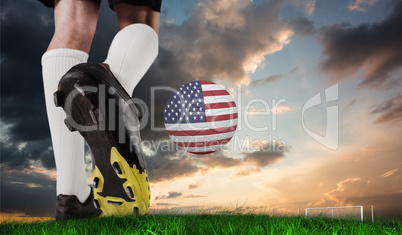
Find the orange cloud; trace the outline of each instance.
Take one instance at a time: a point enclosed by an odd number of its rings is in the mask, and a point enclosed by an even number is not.
[[[394,174],[398,171],[398,169],[394,169],[392,170],[387,172],[381,175],[380,176],[385,178],[390,176]]]
[[[397,172],[397,168],[393,170],[385,173],[378,177],[369,179],[365,178],[349,178],[345,180],[342,180],[337,183],[337,188],[323,194],[324,197],[317,201],[314,205],[319,206],[351,206],[362,205],[366,207],[369,205],[374,205],[375,210],[385,215],[394,216],[399,214],[402,210],[402,205],[399,203],[402,196],[400,189],[401,185],[400,180],[396,179],[402,175],[399,174],[394,180],[393,177],[389,177]]]
[[[382,149],[378,147],[363,147],[358,151],[363,152],[368,152],[379,151]]]
[[[16,173],[20,172],[24,174],[29,175],[33,174],[46,176],[47,178],[52,180],[56,180],[57,176],[56,171],[55,169],[48,169],[42,166],[38,165],[36,165],[33,163],[25,168],[21,171],[20,169],[16,169],[8,167],[6,167],[2,169],[3,173],[9,174],[10,173]],[[33,183],[30,187],[34,187]]]
[[[259,168],[245,168],[247,169],[243,169],[238,171],[234,173],[234,176],[247,176],[253,174],[255,174],[261,172],[261,169]]]
[[[290,111],[290,107],[288,106],[282,105],[277,107],[271,108],[271,112],[275,114],[279,114],[285,112]]]
[[[378,0],[354,0],[348,5],[348,9],[351,11],[360,11],[362,12],[367,11],[368,7],[372,7]]]
[[[402,213],[402,204],[399,202],[402,197],[402,174],[400,170],[402,166],[400,158],[401,146],[396,144],[400,138],[395,137],[393,143],[384,140],[385,144],[381,144],[381,155],[377,150],[368,149],[372,151],[352,151],[347,158],[336,158],[319,163],[311,168],[307,168],[302,170],[296,170],[293,173],[287,172],[280,178],[274,181],[270,180],[264,184],[265,188],[268,192],[265,197],[270,199],[263,202],[269,205],[282,204],[291,205],[295,207],[320,207],[350,205],[374,205],[374,211],[379,215],[393,217]],[[363,156],[365,161],[355,161]],[[346,153],[341,153],[338,155],[349,155]]]
[[[308,15],[312,15],[315,10],[315,6],[316,0],[305,0],[305,11]]]
[[[322,199],[314,204],[314,205],[319,206],[323,205],[326,206],[330,203],[330,204],[335,203],[336,206],[351,206],[347,204],[346,204],[342,197],[339,196],[344,193],[346,189],[348,189],[350,185],[361,180],[360,178],[348,178],[350,179],[343,180],[337,183],[337,188],[328,192],[323,194],[327,197],[324,199]]]

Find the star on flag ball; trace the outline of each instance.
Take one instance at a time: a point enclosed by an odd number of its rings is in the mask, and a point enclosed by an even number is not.
[[[164,111],[164,120],[167,131],[171,139],[179,148],[194,154],[206,154],[214,152],[220,149],[228,143],[236,131],[238,115],[236,105],[231,95],[221,86],[215,83],[208,81],[194,81],[182,85],[170,98]]]

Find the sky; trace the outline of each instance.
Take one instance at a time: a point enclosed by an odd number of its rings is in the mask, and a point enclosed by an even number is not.
[[[260,210],[270,213],[282,213],[293,214],[306,208],[340,206],[363,206],[366,215],[373,204],[375,217],[393,217],[402,215],[402,91],[401,87],[402,67],[402,1],[382,0],[343,0],[339,1],[319,0],[234,0],[230,1],[196,0],[163,0],[159,36],[159,56],[133,92],[133,97],[143,100],[151,110],[148,124],[141,131],[151,186],[151,211],[168,210],[189,212],[203,210]],[[21,1],[1,0],[1,137],[1,212],[35,216],[53,216],[56,202],[56,173],[45,107],[40,61],[54,32],[53,11],[32,0]],[[221,85],[232,94],[238,107],[239,123],[234,137],[222,150],[206,155],[193,155],[177,149],[170,140],[163,123],[163,111],[172,91],[154,90],[163,87],[177,89],[183,84],[198,80],[212,81]],[[97,29],[88,61],[101,63],[117,30],[117,19],[104,1],[101,8]],[[90,152],[86,151],[88,183],[92,182]]]

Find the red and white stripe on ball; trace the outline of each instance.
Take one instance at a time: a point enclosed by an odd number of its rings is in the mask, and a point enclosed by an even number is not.
[[[237,126],[238,114],[236,105],[230,94],[221,86],[212,82],[206,81],[195,81],[197,82],[188,83],[182,86],[175,94],[182,97],[182,102],[178,101],[174,102],[173,95],[170,100],[165,111],[165,125],[169,135],[172,140],[179,148],[195,154],[205,154],[214,152],[220,149],[230,141],[236,130]],[[176,116],[175,115],[179,117],[181,121],[174,123],[168,118]],[[192,103],[192,106],[183,105],[180,103]],[[200,86],[202,91],[195,96]],[[182,108],[184,109],[177,109],[177,105]]]

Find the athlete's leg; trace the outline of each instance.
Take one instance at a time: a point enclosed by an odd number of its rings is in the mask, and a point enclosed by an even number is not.
[[[124,3],[120,3],[113,6],[113,9],[117,15],[119,31],[129,25],[138,23],[145,24],[149,26],[154,29],[156,33],[158,33],[159,25],[160,12],[156,11],[149,6],[136,6]]]
[[[55,32],[48,48],[48,51],[60,48],[66,48],[78,50],[89,53],[92,42],[96,29],[100,5],[97,2],[88,0],[84,1],[76,0],[55,0],[54,18],[55,22]]]
[[[156,9],[149,6],[136,6],[124,3],[118,3],[113,6],[113,10],[117,13],[119,31],[116,35],[110,47],[105,63],[109,64],[111,70],[127,92],[131,95],[134,89],[156,58],[158,53],[158,34],[160,12]]]
[[[53,93],[57,90],[57,86],[60,79],[70,68],[77,64],[87,62],[88,54],[95,31],[96,27],[99,9],[99,3],[91,1],[56,0],[54,12],[55,22],[55,32],[47,51],[42,58],[43,79],[47,111],[57,171],[57,195],[76,195],[81,203],[86,201],[91,189],[87,186],[84,157],[84,139],[77,133],[73,133],[68,130],[64,124],[65,113],[60,109],[55,107],[53,100]]]
[[[62,96],[78,89],[72,84],[87,85],[85,84],[95,84],[105,86],[109,102],[100,103],[104,100],[97,100],[85,94],[74,102],[70,109],[77,116],[76,120],[82,120],[83,124],[99,125],[99,128],[95,131],[78,130],[85,138],[92,151],[92,155],[95,164],[94,177],[94,204],[101,208],[105,216],[128,214],[147,214],[149,210],[150,191],[145,160],[141,147],[138,114],[131,101],[131,97],[127,93],[131,94],[134,88],[153,62],[158,54],[158,38],[157,34],[159,19],[159,12],[154,7],[140,6],[133,6],[137,4],[144,4],[158,2],[158,0],[110,0],[118,17],[119,31],[115,37],[109,50],[106,63],[110,65],[90,63],[76,66],[61,79],[57,93],[57,104],[64,104]],[[104,123],[114,123],[119,126],[109,125],[107,129],[100,128],[100,116]],[[116,75],[119,84],[109,70]],[[119,115],[112,115],[118,111]],[[134,4],[130,6],[127,2]]]

